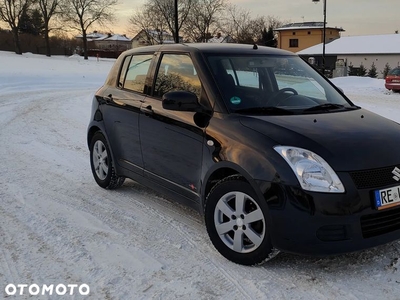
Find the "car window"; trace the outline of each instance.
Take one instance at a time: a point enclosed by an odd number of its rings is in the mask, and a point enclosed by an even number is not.
[[[207,58],[214,76],[215,81],[228,108],[233,111],[254,110],[265,108],[272,109],[273,107],[282,109],[275,111],[289,110],[295,113],[301,113],[309,108],[327,104],[338,104],[330,107],[348,107],[352,105],[341,95],[321,76],[300,58],[292,55],[217,55],[209,54]]]
[[[273,69],[278,86],[280,90],[286,88],[292,88],[296,90],[301,95],[325,101],[327,101],[324,89],[315,79],[309,76],[307,72],[296,63],[287,59],[281,59],[276,65]]]
[[[201,87],[201,83],[191,59],[188,55],[182,54],[164,54],[161,61],[158,71],[154,91],[154,96],[161,98],[166,92],[181,90],[195,93],[200,100]]]
[[[118,87],[122,88],[124,84],[125,80],[126,73],[132,56],[126,56],[122,65],[118,82]]]
[[[390,70],[388,74],[391,75],[395,75],[400,76],[400,68],[395,68],[391,70],[391,72]]]
[[[146,77],[148,72],[153,55],[149,54],[147,55],[134,55],[131,60],[129,64],[123,85],[123,88],[134,91],[138,92],[143,93],[145,84]],[[120,79],[122,75],[122,71],[120,77]],[[124,68],[125,61],[123,66]]]

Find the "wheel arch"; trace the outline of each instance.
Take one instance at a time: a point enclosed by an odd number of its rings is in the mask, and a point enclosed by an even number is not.
[[[225,161],[214,165],[207,173],[205,177],[201,192],[201,212],[204,213],[204,209],[207,196],[214,186],[220,181],[225,178],[229,176],[236,175],[242,177],[244,181],[250,184],[259,197],[263,197],[260,189],[256,182],[248,172],[238,165],[234,163]]]
[[[93,126],[89,128],[87,135],[87,143],[89,149],[90,147],[91,141],[96,132],[100,131],[102,132],[101,128],[97,126]],[[104,136],[104,133],[103,134]]]

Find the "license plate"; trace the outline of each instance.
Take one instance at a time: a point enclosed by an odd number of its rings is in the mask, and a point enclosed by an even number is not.
[[[379,210],[391,207],[398,205],[400,205],[400,186],[395,186],[397,187],[392,187],[387,189],[377,190],[375,192],[375,204],[377,209]]]
[[[400,82],[400,80],[398,80],[394,79],[394,80],[391,81],[395,83],[396,83]]]

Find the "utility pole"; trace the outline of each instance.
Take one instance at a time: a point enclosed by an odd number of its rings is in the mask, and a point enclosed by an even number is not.
[[[323,0],[324,4],[323,9],[323,14],[324,18],[323,25],[323,45],[322,62],[322,72],[325,76],[325,56],[326,38],[326,12],[327,0]],[[319,0],[312,0],[313,3],[317,3],[321,1]]]
[[[175,43],[179,43],[179,34],[178,17],[178,0],[175,0],[174,7],[175,12],[174,16],[175,22]]]

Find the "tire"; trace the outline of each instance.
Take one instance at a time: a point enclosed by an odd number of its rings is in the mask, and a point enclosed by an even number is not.
[[[93,137],[90,144],[90,161],[92,173],[98,185],[103,188],[108,189],[115,189],[121,186],[126,178],[120,177],[116,174],[109,146],[104,136],[101,132],[96,132]]]
[[[210,239],[214,246],[225,258],[236,263],[244,265],[253,265],[260,264],[274,257],[279,252],[273,248],[267,226],[267,205],[265,201],[260,201],[250,184],[246,182],[243,178],[237,175],[233,175],[222,180],[214,186],[208,195],[206,200],[205,211],[205,222]]]

